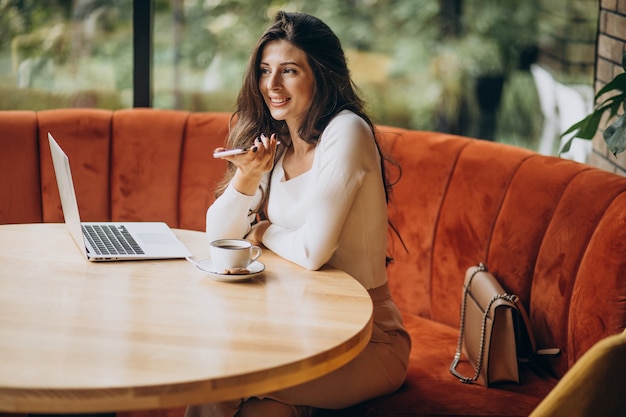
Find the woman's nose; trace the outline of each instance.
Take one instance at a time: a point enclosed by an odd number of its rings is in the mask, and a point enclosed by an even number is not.
[[[277,73],[276,72],[272,72],[274,73],[268,75],[267,80],[267,88],[271,90],[274,89],[280,88],[280,80]]]

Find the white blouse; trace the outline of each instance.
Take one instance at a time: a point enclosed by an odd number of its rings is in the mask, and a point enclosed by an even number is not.
[[[278,255],[307,269],[318,269],[327,263],[350,274],[367,289],[378,287],[387,281],[385,262],[387,243],[387,211],[379,155],[370,128],[364,120],[350,111],[342,111],[328,124],[316,146],[312,168],[305,173],[286,181],[282,165],[282,158],[278,160],[272,172],[267,214],[271,224],[263,236],[263,244]],[[255,207],[261,197],[260,191],[254,196],[242,195],[230,185],[207,211],[207,235],[210,240],[221,238],[242,238],[249,232],[251,219],[249,210]],[[261,184],[266,190],[268,178]]]

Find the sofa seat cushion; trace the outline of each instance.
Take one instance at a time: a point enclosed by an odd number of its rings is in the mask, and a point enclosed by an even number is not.
[[[527,416],[557,383],[557,379],[545,373],[537,366],[523,365],[520,373],[521,384],[505,383],[488,389],[479,384],[463,384],[450,374],[449,367],[455,353],[458,337],[458,329],[430,320],[416,316],[405,316],[404,320],[413,342],[408,376],[405,383],[400,390],[392,395],[371,400],[346,410],[323,413],[323,415],[336,417],[361,416],[495,416]],[[473,376],[473,368],[463,359],[458,368],[462,374]]]

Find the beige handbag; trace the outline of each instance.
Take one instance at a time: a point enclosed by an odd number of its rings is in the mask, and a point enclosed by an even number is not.
[[[482,263],[467,270],[464,285],[461,309],[459,338],[455,355],[449,371],[463,383],[470,383],[479,379],[487,387],[500,382],[519,382],[518,360],[528,360],[535,351],[535,344],[526,311],[516,295],[507,294],[492,274],[488,272]],[[456,368],[461,358],[462,350],[475,370],[474,377],[467,377],[457,373]]]

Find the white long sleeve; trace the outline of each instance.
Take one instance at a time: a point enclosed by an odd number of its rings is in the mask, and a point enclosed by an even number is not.
[[[277,164],[272,175],[268,213],[271,224],[263,236],[263,243],[277,254],[308,269],[317,269],[328,263],[351,274],[367,288],[377,287],[386,281],[385,259],[387,243],[387,210],[380,166],[380,158],[370,129],[363,119],[351,112],[345,111],[337,115],[325,129],[315,151],[313,166],[309,172],[285,182],[281,159]]]
[[[251,210],[255,209],[261,198],[260,192],[253,196],[246,195],[238,192],[230,183],[223,194],[211,205],[207,211],[206,220],[206,234],[209,241],[226,238],[230,238],[241,239],[250,231],[251,224],[255,217]],[[265,189],[269,175],[264,178],[262,183]]]

